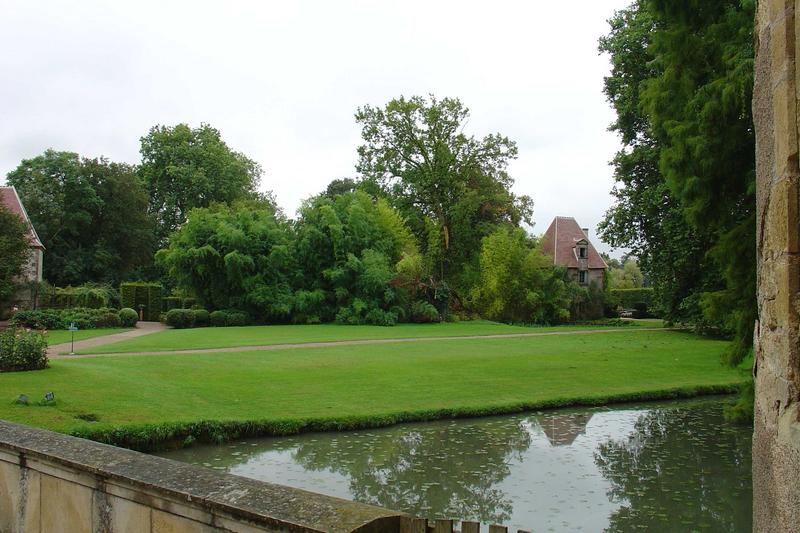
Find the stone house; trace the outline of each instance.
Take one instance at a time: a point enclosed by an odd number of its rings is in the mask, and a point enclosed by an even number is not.
[[[608,267],[606,263],[588,239],[588,228],[581,228],[574,217],[565,217],[557,216],[542,237],[542,248],[543,252],[553,258],[554,265],[566,267],[569,277],[580,285],[587,286],[594,282],[602,288],[604,284],[605,273]]]
[[[0,191],[0,205],[19,216],[26,224],[28,228],[27,237],[29,243],[30,251],[28,262],[19,281],[22,284],[42,281],[44,247],[22,203],[16,190],[13,186],[1,186]],[[32,306],[31,291],[21,290],[10,303],[24,307]]]

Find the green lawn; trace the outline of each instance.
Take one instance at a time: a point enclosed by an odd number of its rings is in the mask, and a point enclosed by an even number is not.
[[[103,346],[77,351],[82,354],[103,353],[126,353],[233,347],[315,342],[426,337],[452,337],[476,335],[487,335],[595,329],[623,329],[604,326],[584,326],[528,327],[514,326],[488,321],[470,321],[454,323],[422,324],[400,324],[394,327],[350,326],[332,324],[312,325],[280,325],[216,328],[172,329]],[[638,322],[624,328],[649,327],[661,327],[661,321]]]
[[[74,332],[74,340],[76,341],[128,331],[128,328],[104,328],[100,329],[95,329],[79,330]],[[67,330],[50,330],[47,334],[47,341],[50,346],[70,342],[71,338],[71,332]]]
[[[203,420],[244,422],[307,419],[346,420],[350,417],[384,417],[374,424],[443,415],[433,411],[450,410],[471,413],[503,412],[551,404],[556,401],[595,400],[624,396],[645,398],[655,397],[667,390],[699,391],[730,386],[746,380],[746,372],[721,366],[720,355],[728,343],[679,332],[620,331],[606,334],[447,341],[291,349],[255,352],[178,355],[104,357],[51,361],[51,368],[42,371],[0,374],[0,418],[67,432],[134,425],[167,423],[186,424]],[[20,406],[11,403],[22,392],[37,400],[48,391],[56,392],[56,406]],[[96,417],[98,422],[86,422],[76,417]]]

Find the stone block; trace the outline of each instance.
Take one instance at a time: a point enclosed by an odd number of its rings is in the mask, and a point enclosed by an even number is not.
[[[213,533],[222,532],[223,530],[197,522],[175,515],[156,510],[152,510],[152,533]]]
[[[111,530],[114,533],[149,533],[151,521],[151,510],[147,507],[124,499],[108,496],[108,504],[110,507],[110,516]]]
[[[41,531],[56,533],[92,533],[92,490],[86,487],[48,475],[42,475],[40,480],[41,494]]]

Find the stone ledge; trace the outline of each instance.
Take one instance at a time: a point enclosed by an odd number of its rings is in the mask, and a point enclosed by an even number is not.
[[[31,427],[0,420],[0,450],[18,456],[20,464],[42,462],[63,466],[69,470],[94,476],[98,480],[95,489],[107,482],[142,491],[142,500],[146,501],[154,495],[205,511],[212,516],[220,515],[243,521],[243,525],[255,526],[271,530],[306,532],[398,531],[402,513],[280,485],[253,480],[171,460]]]

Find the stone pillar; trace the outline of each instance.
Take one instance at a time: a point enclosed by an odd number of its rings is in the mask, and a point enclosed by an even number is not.
[[[755,421],[753,450],[754,530],[769,532],[800,532],[800,321],[800,249],[798,244],[800,229],[798,183],[800,176],[798,138],[798,71],[795,59],[800,45],[796,33],[798,19],[797,0],[760,0],[758,6],[756,29],[755,91],[753,105],[756,132],[757,172],[758,305],[759,317],[755,333]]]

